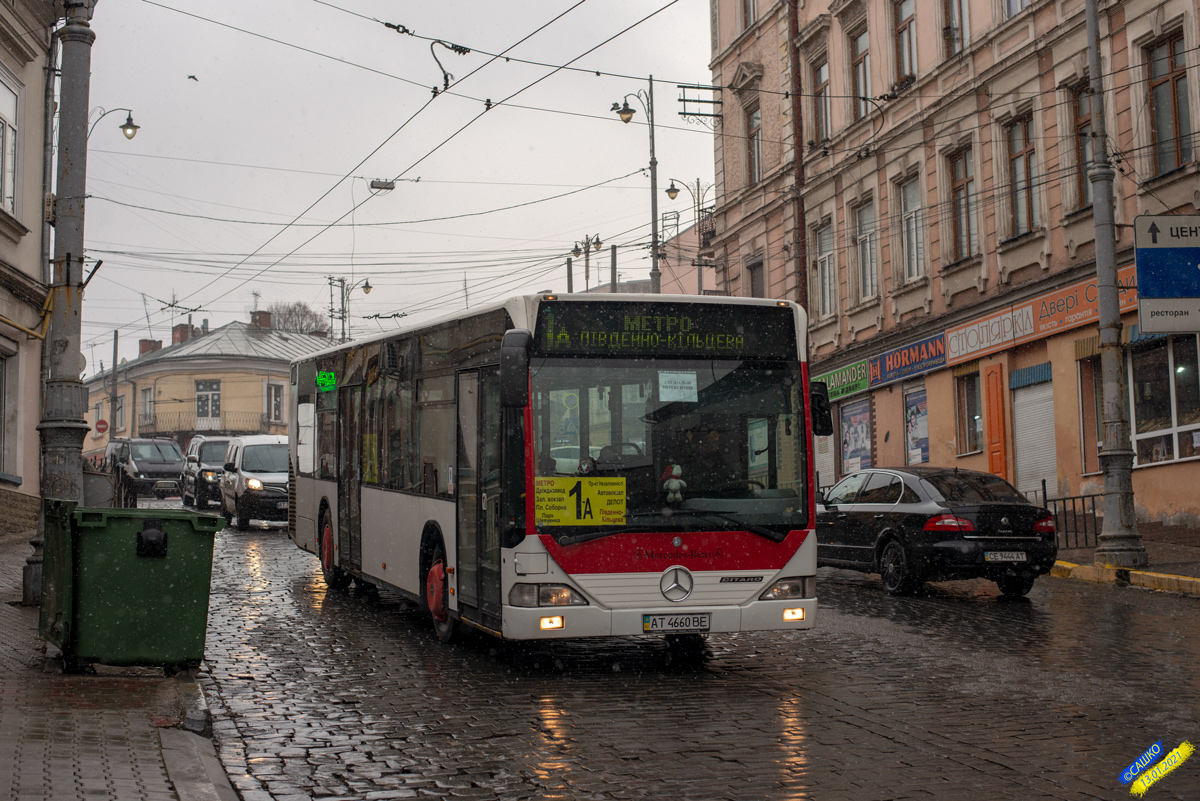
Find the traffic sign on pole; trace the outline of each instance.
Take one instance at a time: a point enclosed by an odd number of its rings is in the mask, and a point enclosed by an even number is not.
[[[94,427],[96,433],[101,435],[106,433],[108,429],[108,424],[106,420],[101,419],[96,422]]]
[[[1134,225],[1140,331],[1146,333],[1181,333],[1200,332],[1200,215],[1143,215],[1135,218]]]

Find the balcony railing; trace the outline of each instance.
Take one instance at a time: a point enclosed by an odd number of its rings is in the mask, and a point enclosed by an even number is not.
[[[281,420],[269,420],[267,413],[236,411],[224,412],[218,417],[197,417],[193,411],[141,413],[137,417],[139,436],[167,436],[180,433],[187,434],[199,432],[230,435],[265,433],[286,433],[286,422]]]
[[[715,228],[714,207],[710,207],[699,210],[698,231],[701,248],[705,248],[710,246],[715,235]]]

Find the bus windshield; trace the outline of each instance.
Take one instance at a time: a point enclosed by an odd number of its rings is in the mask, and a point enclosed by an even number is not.
[[[785,362],[642,359],[545,359],[534,359],[531,365],[533,398],[535,502],[538,530],[565,544],[623,531],[692,531],[749,530],[776,541],[806,524],[803,411],[799,365]]]

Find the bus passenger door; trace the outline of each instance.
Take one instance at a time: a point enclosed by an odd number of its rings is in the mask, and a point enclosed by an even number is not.
[[[460,608],[469,618],[493,630],[500,630],[501,603],[499,530],[501,442],[501,415],[498,369],[487,369],[459,373],[457,390],[459,425],[457,476],[457,589]]]
[[[341,425],[339,442],[338,479],[338,522],[340,553],[339,564],[357,570],[361,570],[361,512],[362,444],[362,386],[341,387],[339,401]]]

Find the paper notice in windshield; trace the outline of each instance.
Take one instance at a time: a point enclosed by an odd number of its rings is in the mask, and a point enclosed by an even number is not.
[[[626,504],[626,480],[622,477],[556,477],[535,478],[535,515],[537,526],[613,526],[625,524]]]
[[[697,375],[693,372],[671,371],[660,371],[659,376],[659,393],[660,401],[664,403],[681,401],[686,402],[697,402]]]

